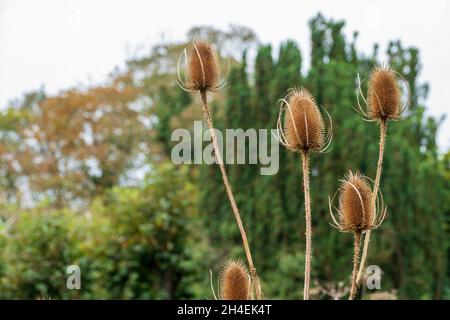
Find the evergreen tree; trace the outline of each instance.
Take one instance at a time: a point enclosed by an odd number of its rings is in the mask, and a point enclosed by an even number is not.
[[[279,148],[279,173],[274,177],[275,183],[273,184],[274,192],[279,193],[282,209],[284,222],[277,226],[278,232],[278,238],[286,245],[292,244],[303,238],[299,227],[304,226],[304,222],[299,216],[303,203],[303,197],[292,192],[294,186],[301,186],[300,166],[298,161],[298,156],[289,151],[284,148]],[[274,97],[280,98],[286,96],[289,89],[304,85],[301,74],[302,59],[300,50],[294,41],[290,40],[282,44],[280,48],[275,68],[272,88]],[[276,122],[278,115],[278,108],[273,107],[275,112],[272,117],[272,128],[276,128]],[[289,221],[292,223],[285,223]]]
[[[271,85],[274,74],[273,75],[274,67],[272,53],[272,47],[269,45],[259,47],[255,62],[255,110],[258,121],[259,128],[273,128],[272,116],[274,114],[274,97],[272,96]]]

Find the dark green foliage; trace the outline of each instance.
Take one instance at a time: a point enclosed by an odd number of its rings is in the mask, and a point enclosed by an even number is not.
[[[101,202],[94,206],[93,210],[100,220],[86,234],[89,261],[83,261],[87,269],[88,292],[92,290],[92,297],[101,296],[118,299],[175,299],[183,297],[190,297],[193,293],[193,289],[186,280],[195,275],[192,264],[194,243],[201,240],[199,229],[194,232],[197,219],[193,209],[196,190],[193,185],[186,181],[186,170],[179,170],[171,165],[165,164],[154,168],[141,188],[114,188]]]
[[[39,298],[66,299],[70,298],[93,299],[174,299],[205,295],[207,284],[203,284],[210,261],[204,256],[210,251],[205,244],[195,211],[196,187],[186,180],[187,168],[177,168],[169,163],[153,167],[152,172],[140,188],[114,188],[91,206],[85,215],[77,216],[72,212],[53,212],[46,208],[20,214],[20,219],[9,236],[0,238],[1,255],[0,274],[0,298],[35,299]],[[66,268],[71,264],[79,265],[81,270],[81,290],[68,290],[66,286]]]
[[[66,286],[66,267],[74,263],[75,251],[69,235],[69,231],[71,219],[67,212],[49,212],[44,214],[39,210],[20,213],[20,220],[8,239],[2,237],[1,242],[2,252],[0,256],[3,264],[0,282],[0,298],[27,299],[68,298],[76,298],[77,291],[69,291]]]
[[[274,66],[272,54],[272,47],[269,45],[259,47],[255,62],[255,108],[257,123],[259,128],[272,128],[271,121],[276,113],[276,108],[274,108],[274,97],[272,96],[271,85],[274,75]]]
[[[154,127],[156,134],[155,140],[161,144],[165,153],[170,155],[172,144],[170,140],[173,128],[171,124],[171,119],[181,113],[186,106],[190,104],[191,100],[191,96],[185,90],[172,90],[172,87],[162,86],[159,93],[157,102],[155,104],[155,108],[154,113],[158,120]]]

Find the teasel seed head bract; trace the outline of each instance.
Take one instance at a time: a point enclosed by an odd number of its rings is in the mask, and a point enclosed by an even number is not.
[[[340,209],[343,215],[342,219],[342,223],[345,229],[356,231],[360,231],[370,229],[372,222],[372,218],[374,213],[374,209],[372,205],[372,193],[371,188],[366,179],[358,173],[349,172],[345,180],[341,182],[339,201]]]
[[[220,87],[219,83],[220,71],[220,67],[217,55],[211,44],[204,40],[197,40],[193,42],[191,47],[184,51],[180,57],[178,65],[178,82],[181,87],[186,90],[194,93],[198,92],[217,91]],[[180,71],[180,63],[183,55],[184,55],[186,64],[186,70],[187,76],[185,81],[181,80]]]
[[[370,74],[368,86],[368,115],[373,119],[390,119],[395,120],[400,117],[401,107],[401,92],[397,77],[394,71],[388,67],[382,67],[378,66]]]
[[[356,110],[365,117],[369,121],[376,121],[385,122],[388,120],[400,120],[409,103],[402,105],[402,92],[401,85],[402,81],[405,85],[409,95],[409,89],[408,82],[397,72],[388,65],[382,66],[378,64],[370,73],[368,80],[368,90],[366,99],[362,94],[361,87],[361,81],[359,81],[358,106],[360,110]],[[366,111],[363,110],[359,103],[359,96],[361,96],[366,105]]]
[[[322,115],[314,98],[307,89],[302,88],[298,89],[290,89],[287,96],[281,100],[281,105],[277,125],[278,139],[280,143],[290,150],[295,151],[316,151],[320,152],[325,151],[331,142],[332,136],[332,125],[331,118],[325,110],[329,120],[329,128],[325,133],[325,126]]]
[[[221,299],[226,300],[248,300],[250,295],[250,277],[246,268],[242,261],[237,261],[231,260],[226,262],[223,268],[220,278],[220,283]]]
[[[329,205],[330,213],[334,223],[332,225],[342,232],[364,232],[378,227],[383,221],[386,215],[386,209],[383,204],[381,195],[381,205],[377,198],[374,202],[372,190],[369,179],[358,172],[349,171],[341,182],[339,190],[339,208],[334,208],[339,217],[337,220],[333,213],[332,204],[332,199],[329,199]]]

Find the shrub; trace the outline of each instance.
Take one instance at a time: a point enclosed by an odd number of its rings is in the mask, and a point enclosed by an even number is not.
[[[91,209],[93,218],[89,225],[83,243],[80,265],[87,270],[87,291],[83,297],[90,298],[139,299],[162,299],[187,298],[192,296],[191,289],[188,278],[194,275],[191,250],[195,250],[195,244],[190,234],[200,234],[191,230],[196,222],[193,202],[196,198],[196,192],[192,184],[185,181],[186,171],[177,169],[171,165],[167,164],[155,168],[140,188],[115,187],[103,198],[98,200]]]
[[[3,236],[2,254],[3,274],[0,280],[0,297],[5,298],[21,299],[64,298],[74,298],[77,293],[66,289],[66,268],[73,263],[75,255],[69,234],[68,213],[64,211],[47,211],[33,210],[21,212],[19,220],[9,236]]]

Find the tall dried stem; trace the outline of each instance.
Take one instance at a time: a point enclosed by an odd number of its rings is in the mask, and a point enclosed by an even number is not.
[[[311,238],[312,234],[311,221],[311,211],[309,177],[309,155],[308,151],[302,151],[302,162],[303,178],[303,182],[305,201],[305,207],[306,229],[305,235],[306,237],[305,270],[304,281],[304,300],[309,300],[310,278],[311,256]]]
[[[228,179],[223,160],[214,130],[211,115],[208,107],[206,91],[200,91],[201,98],[203,106],[202,109],[204,113],[207,123],[214,149],[216,159],[219,165],[224,183],[231,206],[241,235],[244,248],[249,267],[252,285],[255,291],[257,299],[262,299],[262,291],[258,275],[254,266],[252,257],[246,234],[235,199],[233,193],[231,186]]]
[[[350,293],[349,298],[349,300],[353,300],[355,298],[358,286],[357,277],[357,272],[359,260],[360,250],[360,248],[361,232],[355,232],[354,235],[354,251],[353,264],[352,281]]]
[[[379,154],[379,159],[378,157],[376,176],[374,184],[373,195],[373,206],[375,207],[377,195],[379,191],[382,169],[383,157],[386,138],[387,126],[387,120],[382,120],[384,121],[380,121],[380,131]],[[368,230],[365,234],[363,251],[360,264],[357,278],[357,282],[361,283],[363,276],[363,272],[366,263],[371,234],[371,230]]]

